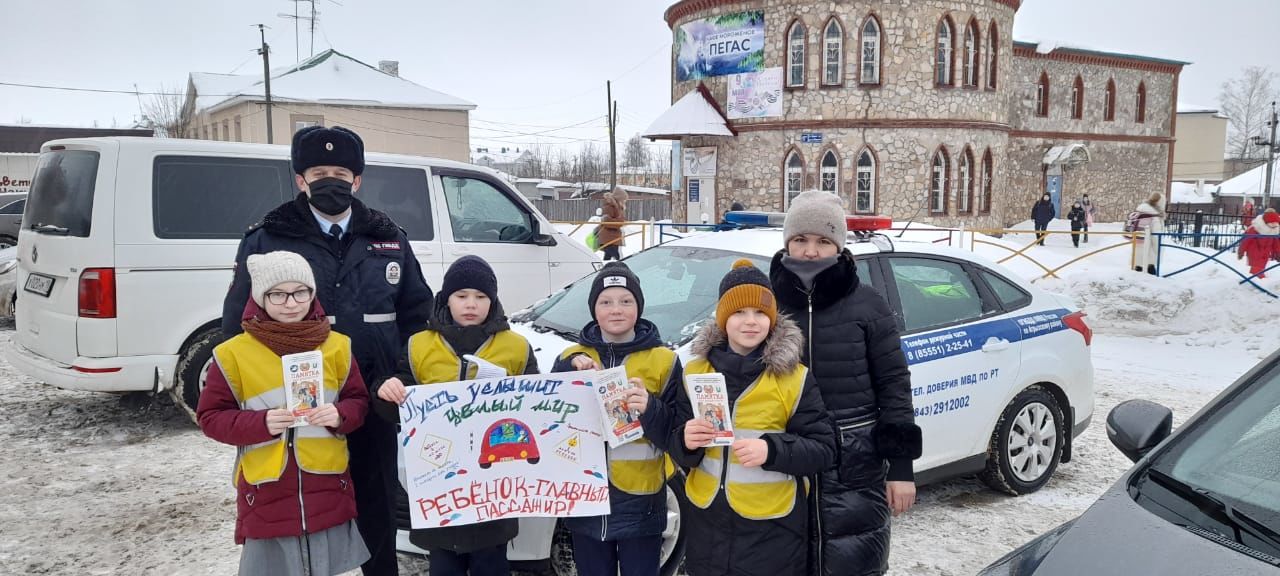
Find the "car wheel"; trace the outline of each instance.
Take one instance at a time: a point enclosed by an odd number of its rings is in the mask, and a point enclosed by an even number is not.
[[[667,524],[662,534],[662,544],[659,557],[659,576],[675,576],[683,564],[685,548],[685,538],[681,505],[684,500],[684,477],[680,473],[669,480],[666,491]],[[572,535],[562,523],[557,523],[556,533],[553,538],[550,559],[552,576],[577,576],[573,552]]]
[[[171,392],[174,402],[186,412],[193,422],[196,422],[195,409],[198,405],[200,395],[204,388],[209,368],[212,363],[212,351],[222,340],[220,328],[214,327],[201,332],[194,336],[180,352],[176,368],[176,380]]]
[[[1032,386],[1018,394],[1004,410],[994,430],[989,444],[986,470],[981,475],[983,480],[994,489],[1014,495],[1022,495],[1037,491],[1051,478],[1062,456],[1065,439],[1063,413],[1054,396],[1040,386]]]
[[[8,235],[0,235],[0,249],[16,246],[18,242],[16,238],[12,236]]]

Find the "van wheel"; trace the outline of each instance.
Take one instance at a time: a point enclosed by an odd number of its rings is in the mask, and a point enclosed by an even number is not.
[[[994,489],[1014,495],[1023,495],[1037,491],[1051,478],[1061,458],[1065,441],[1063,412],[1052,394],[1039,386],[1031,386],[1017,395],[1004,410],[993,432],[989,446],[986,469],[981,475],[982,480]]]
[[[212,362],[212,350],[222,341],[220,329],[216,327],[197,333],[180,352],[176,370],[176,380],[171,392],[174,402],[186,412],[192,421],[196,422],[195,408],[198,404],[201,392],[204,388],[209,367]]]
[[[667,525],[662,534],[662,542],[659,559],[660,563],[659,576],[675,576],[683,564],[685,549],[685,534],[681,507],[684,500],[684,476],[678,473],[669,480],[666,491],[667,517]],[[577,576],[573,552],[572,535],[562,523],[557,523],[556,533],[553,538],[550,557],[551,571],[552,576]]]

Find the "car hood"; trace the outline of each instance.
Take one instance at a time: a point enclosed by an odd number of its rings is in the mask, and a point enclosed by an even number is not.
[[[532,347],[540,369],[544,373],[549,373],[559,355],[567,348],[575,343],[551,331],[544,331],[536,330],[529,322],[511,322],[511,330],[526,338]]]
[[[1137,504],[1127,493],[1130,474],[1126,474],[1069,528],[1032,574],[1036,576],[1121,575],[1150,574],[1199,576],[1209,574],[1220,576],[1280,574],[1280,569],[1213,542],[1162,519]]]

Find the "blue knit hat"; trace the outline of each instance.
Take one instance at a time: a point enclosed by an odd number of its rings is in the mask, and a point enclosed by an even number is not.
[[[463,289],[474,289],[483,293],[491,299],[497,301],[498,295],[497,278],[492,268],[484,259],[474,255],[467,255],[456,260],[446,271],[439,295],[443,299],[447,300],[453,293]]]
[[[292,167],[295,173],[301,175],[309,168],[317,166],[337,166],[347,168],[356,176],[361,175],[365,166],[363,141],[355,132],[341,127],[328,128],[320,126],[310,126],[295,132],[292,139],[291,158]]]

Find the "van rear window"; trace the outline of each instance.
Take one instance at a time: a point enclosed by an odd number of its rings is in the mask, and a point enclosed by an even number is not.
[[[24,225],[42,232],[79,237],[88,237],[91,229],[93,203],[99,159],[98,152],[78,150],[61,150],[42,153],[40,157],[30,190],[24,218]]]
[[[248,227],[256,223],[271,210],[295,195],[293,173],[287,160],[188,156],[160,156],[155,159],[153,175],[153,208],[154,230],[157,238],[176,239],[237,239],[242,237]]]

